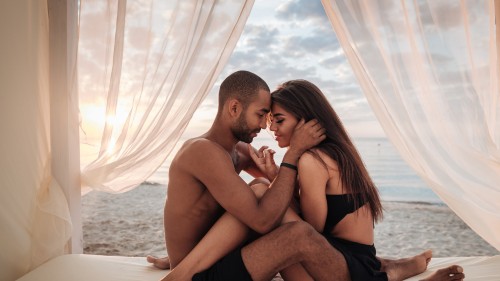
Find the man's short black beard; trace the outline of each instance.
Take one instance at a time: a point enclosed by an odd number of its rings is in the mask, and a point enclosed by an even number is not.
[[[243,113],[238,120],[238,124],[237,122],[235,129],[234,127],[232,131],[236,139],[243,142],[247,143],[251,143],[253,140],[252,136],[251,138],[251,133],[245,121],[245,120],[241,117],[245,115]]]

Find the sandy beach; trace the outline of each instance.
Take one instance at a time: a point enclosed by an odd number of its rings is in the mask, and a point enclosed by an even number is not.
[[[145,256],[149,254],[161,256],[166,254],[163,232],[163,207],[166,194],[165,185],[143,184],[134,190],[118,195],[93,191],[83,196],[82,201],[84,252],[90,254],[128,256]],[[417,203],[383,202],[385,210],[385,217],[383,221],[375,226],[377,255],[385,257],[403,257],[417,254],[427,249],[432,249],[435,257],[500,255],[500,253],[475,233],[445,205],[436,205]]]

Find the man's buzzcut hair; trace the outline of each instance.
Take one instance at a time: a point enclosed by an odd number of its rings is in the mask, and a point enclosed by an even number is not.
[[[236,98],[242,105],[245,110],[251,102],[257,97],[257,93],[261,90],[265,90],[270,92],[269,86],[267,84],[262,78],[255,74],[251,72],[242,70],[230,74],[222,83],[219,90],[219,110],[223,107],[224,103],[230,98]]]

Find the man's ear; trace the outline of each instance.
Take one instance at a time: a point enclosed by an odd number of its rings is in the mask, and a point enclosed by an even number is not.
[[[242,104],[236,99],[230,99],[228,102],[228,107],[229,115],[232,117],[238,117],[242,111]]]

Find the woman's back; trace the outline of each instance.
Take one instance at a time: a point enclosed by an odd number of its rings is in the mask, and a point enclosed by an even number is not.
[[[307,153],[302,156],[299,162],[299,175],[301,211],[304,219],[312,225],[318,231],[328,235],[363,244],[372,245],[374,237],[373,232],[373,218],[368,204],[364,204],[362,196],[358,195],[353,195],[359,198],[360,206],[355,206],[354,201],[351,200],[351,194],[347,194],[342,185],[337,163],[330,157],[317,149],[313,152]]]

